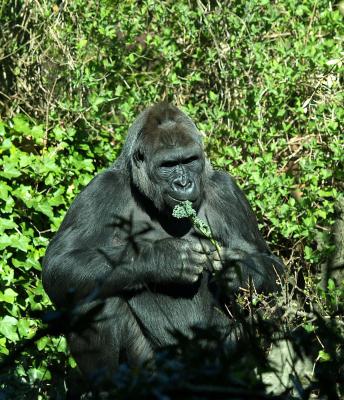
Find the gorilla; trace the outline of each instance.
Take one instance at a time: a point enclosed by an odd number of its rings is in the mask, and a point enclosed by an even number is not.
[[[69,309],[73,306],[85,313],[100,302],[93,319],[77,330],[69,333],[67,338],[71,352],[84,376],[92,376],[102,368],[110,375],[122,361],[134,366],[150,360],[159,349],[174,343],[176,331],[191,337],[194,331],[192,327],[217,327],[226,332],[230,324],[225,312],[225,298],[217,295],[219,287],[224,283],[229,294],[236,294],[240,287],[252,285],[257,292],[273,292],[278,286],[276,282],[283,273],[283,263],[272,254],[259,231],[255,217],[243,193],[227,173],[214,170],[205,156],[200,133],[191,119],[172,104],[160,103],[147,108],[139,115],[129,130],[122,152],[112,167],[96,176],[76,198],[66,215],[57,233],[49,245],[43,263],[43,285],[55,306]],[[202,238],[188,218],[177,219],[172,214],[174,207],[186,200],[190,202],[198,217],[207,222],[219,247],[215,247],[208,239]],[[224,272],[220,282],[213,277],[219,270]]]

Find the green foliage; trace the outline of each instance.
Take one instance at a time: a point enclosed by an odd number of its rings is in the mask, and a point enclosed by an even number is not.
[[[197,231],[206,238],[210,240],[212,244],[216,247],[218,251],[220,250],[219,246],[217,242],[213,237],[210,226],[200,218],[197,215],[195,210],[194,210],[190,201],[184,201],[174,207],[172,214],[176,219],[188,218],[191,220],[192,224]]]
[[[193,219],[197,218],[197,215],[195,210],[193,209],[192,204],[190,201],[184,201],[175,206],[172,213],[173,217],[178,218],[176,219],[189,218],[193,220]]]
[[[76,194],[90,181],[99,165],[96,154],[102,144],[100,137],[87,140],[84,135],[80,135],[72,128],[66,128],[56,125],[46,132],[42,125],[34,124],[22,114],[18,114],[13,118],[6,121],[0,121],[0,204],[2,211],[0,221],[0,248],[2,255],[0,262],[1,281],[0,292],[0,354],[8,355],[15,347],[16,343],[32,338],[41,324],[38,320],[29,316],[48,307],[50,302],[43,289],[40,277],[41,263],[49,239],[58,228],[66,211],[66,207],[70,204]],[[17,372],[20,376],[33,382],[51,379],[44,353],[50,354],[50,362],[60,357],[57,342],[49,340],[49,344],[37,342],[38,358],[34,351],[29,355],[26,369],[22,364],[18,364]],[[105,147],[109,144],[106,137]]]
[[[342,15],[333,2],[284,0],[279,2],[237,0],[229,2],[170,0],[158,2],[152,0],[115,2],[107,1],[33,2],[4,0],[0,7],[0,156],[0,251],[0,356],[8,354],[22,341],[33,337],[41,324],[32,314],[50,305],[40,280],[41,262],[48,242],[56,231],[73,199],[97,172],[110,165],[118,154],[129,125],[138,112],[152,102],[164,99],[171,100],[189,114],[205,134],[206,150],[215,168],[225,169],[235,176],[248,197],[261,223],[260,227],[272,248],[292,268],[291,281],[297,287],[299,274],[305,283],[297,292],[304,294],[304,308],[312,308],[315,303],[326,318],[342,309],[343,293],[340,282],[328,281],[327,289],[320,287],[318,276],[320,265],[330,258],[333,247],[330,231],[334,218],[334,203],[343,188],[343,144],[344,97],[342,88],[344,27]],[[63,364],[64,346],[59,338],[42,339],[17,362],[16,376],[32,385],[53,378],[48,366]],[[305,329],[318,335],[319,329],[308,316],[302,322]],[[326,362],[329,349],[318,353],[318,360]]]

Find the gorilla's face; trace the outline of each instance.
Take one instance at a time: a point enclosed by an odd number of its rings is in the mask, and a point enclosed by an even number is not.
[[[159,128],[154,131],[149,131],[141,137],[141,146],[137,148],[132,165],[133,182],[146,197],[150,199],[159,211],[170,213],[174,206],[183,201],[189,200],[197,210],[202,202],[203,195],[205,160],[203,149],[201,143],[194,134],[183,126],[176,126],[176,124],[171,123],[166,127]]]
[[[193,203],[194,207],[198,208],[203,195],[202,190],[202,179],[204,168],[204,158],[202,148],[197,144],[193,144],[186,147],[173,147],[159,151],[152,157],[149,170],[150,178],[155,186],[160,188],[159,189],[166,207],[172,208],[177,204],[182,201],[188,200]]]

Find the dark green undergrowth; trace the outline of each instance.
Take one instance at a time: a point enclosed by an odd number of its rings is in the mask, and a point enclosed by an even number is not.
[[[271,370],[271,361],[265,359],[265,351],[252,351],[264,341],[267,350],[278,334],[291,342],[296,355],[293,363],[308,361],[310,374],[302,378],[294,368],[286,386],[295,388],[285,398],[339,398],[343,394],[343,326],[344,272],[324,273],[336,250],[331,228],[335,220],[335,203],[343,192],[344,99],[343,92],[343,42],[344,28],[343,5],[327,1],[190,1],[55,1],[30,2],[5,0],[0,3],[0,251],[0,357],[5,363],[0,372],[0,398],[63,398],[66,369],[75,362],[69,357],[64,338],[57,333],[65,330],[63,319],[53,318],[55,325],[44,325],[39,317],[52,308],[40,281],[41,263],[47,244],[56,231],[74,197],[97,173],[110,165],[117,157],[129,126],[139,111],[155,101],[170,100],[188,114],[203,133],[207,153],[215,168],[226,170],[234,176],[248,197],[260,223],[260,227],[271,248],[286,263],[289,283],[271,308],[262,297],[243,296],[236,302],[252,316],[251,334],[235,356],[214,357],[223,350],[203,352],[202,341],[191,344],[180,338],[180,347],[159,355],[160,375],[122,368],[116,380],[116,398],[144,397],[151,398],[258,398],[269,393],[262,375]]]

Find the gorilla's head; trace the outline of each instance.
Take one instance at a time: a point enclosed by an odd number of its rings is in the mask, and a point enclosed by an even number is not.
[[[139,191],[151,201],[159,211],[169,211],[181,201],[190,200],[196,210],[200,207],[203,195],[205,170],[205,158],[200,133],[190,119],[177,108],[167,103],[160,103],[148,109],[140,118],[144,118],[131,150],[131,171],[133,183]]]

